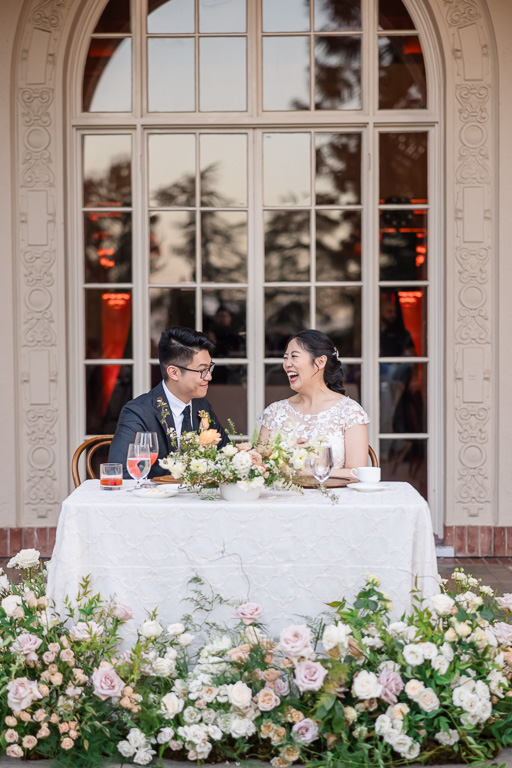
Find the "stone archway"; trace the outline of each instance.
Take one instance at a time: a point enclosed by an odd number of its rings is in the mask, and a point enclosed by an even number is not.
[[[17,142],[14,177],[16,237],[15,267],[17,298],[16,336],[19,392],[17,420],[19,436],[18,464],[20,468],[18,525],[55,526],[62,499],[69,491],[68,410],[66,316],[65,163],[63,141],[65,113],[64,72],[72,25],[83,5],[82,0],[27,0],[18,34],[13,87]],[[447,376],[444,386],[446,437],[446,518],[450,525],[493,525],[492,473],[495,461],[497,406],[494,392],[497,373],[491,369],[496,330],[491,309],[495,296],[493,197],[495,98],[492,31],[484,0],[430,0],[430,12],[438,27],[446,65],[446,321],[444,337]]]

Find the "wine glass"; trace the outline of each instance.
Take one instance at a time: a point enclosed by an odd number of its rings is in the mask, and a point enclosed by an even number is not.
[[[333,467],[333,459],[331,446],[321,446],[315,450],[315,453],[311,456],[309,461],[312,474],[319,483],[322,489],[325,481],[331,474]]]
[[[134,490],[140,489],[144,487],[141,481],[145,480],[150,470],[151,465],[150,454],[147,445],[131,443],[128,447],[127,462],[127,470],[131,477],[137,481]]]
[[[135,438],[135,444],[147,446],[149,450],[151,466],[153,465],[158,457],[159,447],[158,440],[156,432],[137,432]]]

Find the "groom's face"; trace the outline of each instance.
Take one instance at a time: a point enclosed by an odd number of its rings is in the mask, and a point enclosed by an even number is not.
[[[186,370],[182,367],[170,365],[167,369],[167,373],[168,377],[166,383],[171,392],[185,403],[188,403],[191,399],[196,398],[206,397],[209,384],[212,378],[211,372],[206,373],[203,379],[200,372],[208,368],[211,363],[211,356],[207,350],[201,350],[195,353],[193,358],[185,368],[194,370]]]

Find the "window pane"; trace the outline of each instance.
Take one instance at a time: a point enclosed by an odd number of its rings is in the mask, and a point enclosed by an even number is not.
[[[215,212],[201,212],[201,219],[202,277],[204,281],[229,282],[247,282],[247,214],[243,212],[235,212],[217,211]]]
[[[85,294],[85,346],[87,359],[114,359],[131,358],[132,354],[131,319],[131,289],[112,289],[108,291],[100,289],[86,289]]]
[[[265,280],[269,282],[285,281],[310,280],[310,211],[294,211],[289,209],[282,211],[268,211],[264,213],[265,239]]]
[[[247,365],[217,365],[213,372],[212,381],[208,389],[208,399],[211,403],[216,414],[224,428],[229,431],[228,419],[234,422],[236,431],[245,434],[252,432],[252,424],[249,430],[247,410]]]
[[[341,357],[359,357],[361,353],[361,288],[330,286],[332,287],[318,287],[316,291],[316,328],[329,336],[335,344]]]
[[[311,160],[310,133],[268,133],[264,135],[263,156],[264,186],[264,205],[274,206],[291,205],[309,205],[311,201]]]
[[[379,0],[379,20],[378,18],[379,29],[384,30],[414,29],[414,25],[408,12],[404,6],[402,0]]]
[[[380,291],[380,357],[415,356],[427,356],[427,303],[426,288],[383,288]]]
[[[246,63],[246,39],[241,37],[223,38],[200,38],[200,61],[199,65],[200,91],[200,111],[243,111],[247,110]]]
[[[315,181],[316,193],[316,203],[326,205],[351,205],[360,203],[361,199],[361,134],[345,134],[317,133],[315,137],[316,151],[316,177]]]
[[[173,325],[181,325],[191,328],[196,328],[195,303],[195,288],[150,288],[149,293],[150,300],[151,358],[158,358],[158,342],[163,331]]]
[[[94,33],[130,33],[130,0],[109,0],[94,30]]]
[[[409,482],[425,499],[427,495],[427,440],[419,439],[415,440],[380,440],[379,462],[382,470],[382,479],[388,481]]]
[[[342,368],[343,372],[343,385],[347,396],[355,400],[356,402],[361,403],[361,364],[343,364]]]
[[[233,33],[246,31],[246,0],[225,0],[221,3],[213,3],[206,0],[200,0],[199,7],[199,31],[202,33]]]
[[[131,205],[131,135],[89,135],[83,137],[83,151],[84,207]]]
[[[268,37],[263,39],[263,109],[268,111],[285,110],[308,110],[310,106],[309,81],[310,76],[309,51],[309,37]]]
[[[427,266],[427,211],[417,210],[381,210],[380,215],[380,251],[379,260],[381,280],[426,280],[428,275]]]
[[[321,281],[338,281],[361,280],[361,214],[357,211],[336,211],[330,210],[316,210],[316,280]]]
[[[262,10],[263,22],[263,32],[294,32],[309,31],[310,27],[310,17],[309,0],[278,0],[263,0]]]
[[[425,131],[416,133],[380,133],[380,203],[427,203],[428,176],[427,147],[428,135]]]
[[[194,0],[148,0],[148,10],[147,29],[149,33],[193,33],[195,30],[195,4]]]
[[[358,30],[362,28],[361,13],[361,9],[359,0],[315,0],[315,31],[331,31]]]
[[[419,37],[412,35],[406,36],[379,37],[379,109],[419,109],[426,108],[427,97],[426,90],[426,76],[424,60]]]
[[[201,206],[224,207],[239,207],[247,205],[247,136],[243,134],[204,134],[200,137],[201,191]]]
[[[111,434],[115,432],[120,412],[123,406],[133,397],[132,382],[132,365],[85,365],[86,389],[86,433],[90,435]]]
[[[191,282],[195,280],[196,238],[196,214],[192,211],[174,211],[170,212],[155,212],[150,215],[149,222],[150,241],[149,246],[150,262],[149,260],[150,282],[154,284],[159,283],[176,284],[184,282]]]
[[[97,212],[84,214],[85,283],[109,283],[130,282],[132,278],[131,260],[132,252],[132,221],[130,213],[112,212]]]
[[[195,69],[194,40],[187,38],[149,38],[148,43],[148,111],[153,112],[178,112],[195,110]]]
[[[107,38],[93,38],[90,43],[89,50],[85,66],[83,85],[83,112],[127,112],[132,110],[132,48],[131,39]]]
[[[148,137],[149,171],[149,194],[150,206],[157,207],[191,207],[195,205],[196,199],[196,143],[194,134],[155,134]]]
[[[380,363],[380,432],[385,433],[417,433],[426,432],[427,426],[427,409],[426,405],[427,383],[427,365],[422,363]]]
[[[308,288],[265,288],[265,355],[271,357],[276,356],[281,357],[284,353],[287,341],[292,334],[310,327],[310,293]]]
[[[317,109],[361,109],[361,38],[357,36],[318,36],[315,41],[315,105]]]
[[[283,400],[291,397],[294,393],[288,382],[288,377],[284,371],[282,362],[266,364],[265,369],[265,408],[272,403],[274,403],[278,400]]]
[[[223,357],[242,358],[246,356],[247,300],[247,291],[239,289],[204,289],[202,296],[203,330],[216,345],[215,356],[218,358]]]

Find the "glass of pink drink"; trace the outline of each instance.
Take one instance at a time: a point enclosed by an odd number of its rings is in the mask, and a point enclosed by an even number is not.
[[[131,477],[137,481],[134,489],[139,489],[143,487],[142,481],[146,478],[150,470],[151,464],[150,454],[147,446],[133,443],[129,444],[127,458],[127,470]]]

